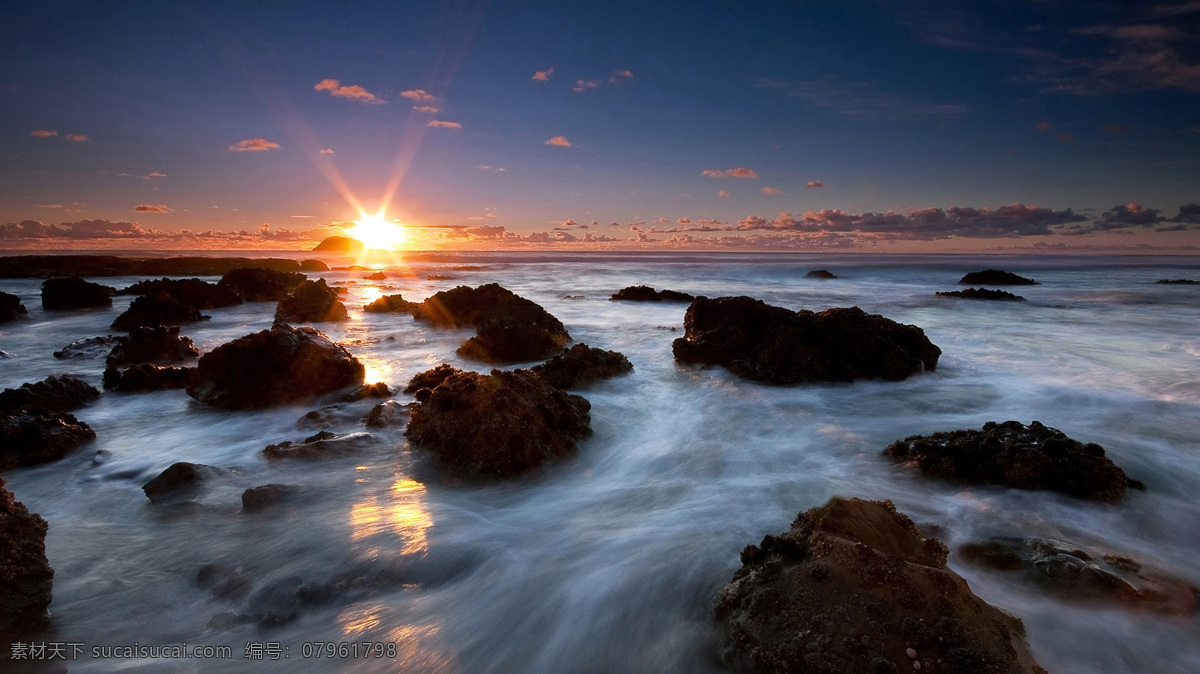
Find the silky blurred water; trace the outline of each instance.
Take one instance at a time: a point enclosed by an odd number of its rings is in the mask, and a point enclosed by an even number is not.
[[[1185,259],[1055,258],[688,256],[462,254],[451,260],[398,265],[385,282],[366,282],[359,271],[320,274],[348,291],[351,321],[318,326],[365,362],[371,378],[401,389],[412,375],[441,363],[486,370],[454,354],[469,332],[430,328],[404,315],[364,315],[360,306],[386,292],[415,301],[456,285],[496,282],[546,307],[578,341],[627,354],[635,372],[579,391],[591,401],[594,435],[581,444],[578,456],[535,478],[487,485],[447,482],[403,437],[403,428],[365,429],[361,419],[376,401],[335,405],[331,431],[370,431],[380,442],[361,451],[319,461],[264,459],[263,446],[315,433],[296,421],[329,401],[250,412],[214,412],[177,391],[105,395],[75,414],[94,428],[98,439],[58,462],[4,474],[16,496],[50,522],[47,553],[55,572],[52,640],[94,645],[173,644],[232,646],[234,661],[76,660],[70,671],[241,671],[246,642],[275,642],[287,647],[286,671],[545,672],[720,672],[709,600],[736,569],[742,546],[786,529],[796,514],[837,494],[891,500],[951,546],[991,535],[1052,536],[1127,554],[1200,584],[1200,329],[1200,287],[1154,285],[1157,278],[1200,277],[1197,265]],[[747,294],[776,305],[814,310],[852,305],[921,327],[944,352],[936,372],[898,383],[770,387],[739,380],[720,368],[701,369],[674,364],[669,343],[681,334],[685,304],[608,302],[621,286],[644,284],[712,296]],[[1115,462],[1149,487],[1113,506],[1044,493],[957,486],[921,478],[879,455],[896,438],[1005,420],[1039,420],[1082,441],[1101,443]],[[1072,605],[1040,595],[1014,578],[973,569],[952,555],[950,563],[984,599],[1024,619],[1037,660],[1054,673],[1200,672],[1198,621]],[[76,339],[111,333],[108,324],[133,298],[117,297],[111,311],[42,312],[37,280],[1,280],[0,290],[21,295],[30,318],[0,326],[0,387],[70,372],[99,386],[103,359],[58,361],[50,353]],[[196,571],[209,562],[241,566],[260,589],[292,576],[311,584],[351,577],[327,605],[306,608],[295,621],[275,628],[212,618],[248,609],[248,599],[219,599],[196,585]],[[154,507],[139,486],[176,460],[209,464],[229,471],[194,504]],[[935,298],[968,270],[1000,266],[1038,279],[1041,286],[1015,288],[1026,303],[995,303]],[[213,319],[182,328],[202,351],[271,325],[274,304],[255,303],[207,311]],[[302,643],[396,642],[397,660],[302,658]],[[300,486],[303,496],[258,514],[240,512],[240,491],[267,482]],[[805,271],[824,267],[841,277],[831,281],[803,279]],[[139,278],[93,279],[120,288]]]

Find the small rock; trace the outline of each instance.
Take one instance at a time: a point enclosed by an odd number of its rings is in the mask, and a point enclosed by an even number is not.
[[[154,293],[136,298],[127,310],[118,316],[113,322],[111,327],[116,330],[131,331],[138,327],[167,326],[175,326],[207,319],[209,317],[201,314],[199,310],[177,301],[165,293]]]
[[[168,467],[157,476],[142,486],[143,491],[152,503],[159,504],[189,499],[197,494],[205,482],[219,474],[219,469],[211,466],[186,462],[177,462]]]
[[[19,388],[4,389],[0,394],[0,413],[11,413],[24,406],[36,406],[52,412],[69,412],[80,408],[98,399],[101,393],[94,387],[80,379],[67,375],[59,377],[51,376],[39,382],[22,384]]]
[[[328,286],[323,278],[316,281],[303,281],[286,297],[278,303],[275,315],[275,322],[330,322],[347,320],[348,314],[346,308],[338,299],[336,291]]]
[[[22,407],[14,411],[0,414],[0,470],[6,470],[21,466],[33,465],[58,460],[78,447],[96,438],[95,432],[87,425],[70,414],[56,412],[38,407]]]
[[[114,288],[86,281],[78,276],[64,278],[52,278],[43,282],[41,292],[43,310],[62,310],[86,308],[112,307],[112,296],[115,292]]]
[[[278,302],[286,297],[290,291],[306,279],[304,274],[296,272],[289,272],[260,268],[239,268],[228,272],[218,281],[218,286],[235,292],[247,302],[272,301]]]
[[[1036,281],[1007,271],[992,269],[968,273],[961,278],[959,283],[966,285],[1038,285]]]
[[[675,302],[690,302],[696,298],[690,294],[666,289],[658,291],[648,286],[632,286],[621,289],[610,297],[610,301],[629,301],[660,302],[664,301]]]
[[[804,278],[817,279],[836,279],[838,277],[828,270],[822,269],[816,269],[818,270],[813,270],[806,273]]]
[[[109,336],[98,336],[74,341],[53,353],[53,357],[60,359],[93,358],[108,354],[116,344],[120,344],[120,338]]]
[[[381,297],[370,304],[364,306],[364,311],[372,313],[410,313],[418,304],[405,301],[400,293]]]
[[[937,292],[936,296],[941,297],[971,299],[976,300],[1007,301],[1025,301],[1025,298],[1006,291],[972,287],[964,290],[943,292]]]
[[[292,488],[284,485],[276,484],[269,484],[245,490],[242,495],[242,505],[244,513],[261,510],[277,504],[282,501],[292,492]]]
[[[604,379],[627,373],[633,370],[633,366],[623,354],[615,351],[607,351],[581,343],[575,345],[542,364],[535,366],[530,369],[556,388],[563,389],[577,388]]]
[[[380,428],[399,425],[406,422],[410,413],[411,405],[403,405],[390,400],[374,406],[365,419],[365,424],[369,427]]]
[[[358,432],[339,435],[328,431],[322,431],[297,443],[289,441],[267,446],[262,452],[270,459],[293,458],[318,459],[360,450],[365,446],[376,444],[376,439],[370,433]]]

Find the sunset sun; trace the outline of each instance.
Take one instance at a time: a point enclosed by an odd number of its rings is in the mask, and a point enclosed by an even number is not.
[[[382,215],[369,216],[365,215],[357,220],[355,225],[348,230],[349,235],[361,242],[369,249],[380,250],[394,250],[403,245],[406,239],[406,234],[402,225],[386,221]]]

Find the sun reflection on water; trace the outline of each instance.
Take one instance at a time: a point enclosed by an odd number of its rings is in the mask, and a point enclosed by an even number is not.
[[[370,495],[352,506],[350,514],[351,538],[355,543],[391,531],[404,542],[399,552],[404,555],[422,553],[428,549],[426,531],[434,524],[426,502],[426,490],[423,484],[410,479],[402,478],[396,480],[389,489],[387,501],[381,503],[381,499],[375,495]],[[381,543],[375,539],[374,544]]]

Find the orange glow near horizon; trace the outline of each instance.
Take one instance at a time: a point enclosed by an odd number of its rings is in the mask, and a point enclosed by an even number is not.
[[[388,222],[381,213],[370,215],[363,213],[357,221],[355,225],[347,230],[347,234],[362,243],[369,250],[395,251],[406,243],[408,237],[403,225],[393,222]]]

